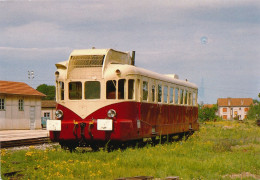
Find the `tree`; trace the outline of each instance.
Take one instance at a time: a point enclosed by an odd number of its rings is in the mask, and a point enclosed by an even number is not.
[[[214,104],[213,107],[209,108],[211,107],[206,107],[203,105],[199,105],[199,110],[198,117],[199,115],[199,120],[203,122],[206,121],[212,121],[217,118],[216,114],[215,114],[218,108],[217,109],[217,105]]]
[[[55,86],[51,85],[42,84],[40,85],[35,89],[38,91],[46,95],[47,96],[42,99],[46,100],[55,100]]]
[[[260,104],[257,100],[257,102],[251,105],[247,114],[248,119],[255,119],[253,120],[258,119],[260,118]]]

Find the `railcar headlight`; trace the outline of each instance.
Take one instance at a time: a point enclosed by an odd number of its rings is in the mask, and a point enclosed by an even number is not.
[[[116,115],[116,111],[114,109],[110,109],[107,113],[107,116],[110,118],[114,118]]]
[[[55,115],[58,119],[62,118],[63,116],[63,111],[61,110],[56,110]]]

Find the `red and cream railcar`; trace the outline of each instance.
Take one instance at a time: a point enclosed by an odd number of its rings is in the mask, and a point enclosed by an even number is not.
[[[57,69],[56,74],[56,97],[57,103],[56,120],[51,120],[47,122],[47,127],[50,131],[50,137],[52,141],[57,141],[63,146],[74,148],[78,146],[89,145],[94,148],[97,144],[104,144],[107,142],[123,142],[165,135],[170,135],[198,130],[199,126],[198,121],[197,93],[198,91],[197,86],[187,81],[179,80],[177,75],[163,75],[134,66],[134,53],[130,57],[130,53],[117,51],[112,49],[88,49],[86,50],[74,50],[71,54],[68,61],[61,62],[56,65]]]

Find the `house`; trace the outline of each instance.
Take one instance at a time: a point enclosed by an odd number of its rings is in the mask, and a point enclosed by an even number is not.
[[[41,104],[41,117],[43,117],[51,119],[55,119],[56,103],[56,101],[52,100],[43,100]]]
[[[36,129],[41,128],[41,100],[45,95],[39,92],[28,85],[26,83],[20,82],[4,81],[0,81],[0,130],[23,129]]]
[[[251,98],[219,98],[218,101],[218,114],[222,119],[231,120],[235,119],[242,120],[247,118],[247,114],[250,107],[253,103],[253,99]]]

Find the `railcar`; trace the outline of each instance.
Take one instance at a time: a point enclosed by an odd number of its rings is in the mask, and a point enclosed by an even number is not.
[[[67,147],[73,149],[79,146],[90,146],[95,150],[100,146],[110,143],[120,143],[143,140],[145,138],[150,138],[154,139],[159,136],[164,136],[181,134],[199,130],[197,97],[198,89],[196,85],[186,80],[180,80],[177,75],[173,74],[163,75],[135,66],[135,52],[123,52],[111,49],[93,49],[74,50],[70,55],[67,61],[61,62],[56,64],[57,70],[55,73],[56,79],[56,99],[57,103],[56,112],[56,120],[47,120],[47,129],[50,130],[50,139],[55,142],[59,142],[62,147]]]

